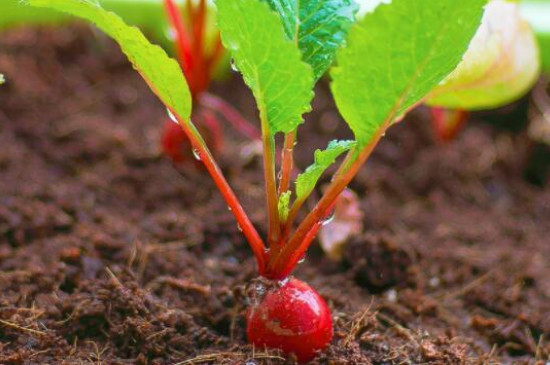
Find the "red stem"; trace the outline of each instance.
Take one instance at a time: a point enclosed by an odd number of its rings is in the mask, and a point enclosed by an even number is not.
[[[389,121],[379,129],[373,137],[370,143],[366,145],[356,158],[352,159],[357,153],[356,149],[351,149],[324,195],[311,212],[306,217],[298,227],[288,242],[275,257],[271,257],[268,263],[265,276],[274,279],[280,279],[286,277],[296,265],[311,243],[312,240],[311,235],[317,232],[316,226],[321,223],[330,211],[338,197],[355,176],[361,167],[371,154],[390,124]]]
[[[185,75],[189,78],[193,67],[190,38],[181,16],[179,9],[176,5],[173,0],[164,0],[165,7],[167,11],[171,26],[176,38],[175,44],[178,57],[181,66],[184,71]]]
[[[176,117],[180,125],[190,140],[193,147],[198,153],[200,159],[205,166],[215,183],[234,216],[245,237],[249,243],[257,261],[259,271],[262,276],[265,273],[267,256],[264,243],[237,198],[211,154],[203,139],[192,123],[181,122],[182,119],[176,114],[174,110],[169,109]]]
[[[268,214],[268,242],[270,247],[277,245],[280,235],[280,228],[278,205],[278,198],[275,173],[275,163],[274,154],[275,150],[273,137],[269,133],[264,131],[262,135],[264,154],[264,173],[265,183],[266,199]]]
[[[279,196],[289,190],[290,184],[291,173],[294,165],[293,152],[296,136],[296,130],[286,134],[284,144],[282,155],[281,175],[280,179],[279,188]]]
[[[207,89],[210,79],[210,75],[206,61],[204,45],[205,30],[206,24],[206,0],[201,0],[195,10],[191,19],[191,23],[193,27],[193,52],[196,60],[194,74],[197,91],[197,95]]]
[[[206,106],[220,113],[228,122],[232,124],[235,129],[246,137],[253,140],[258,140],[261,138],[261,134],[259,130],[245,119],[241,115],[233,106],[217,96],[207,93],[203,93],[201,96],[201,102]]]

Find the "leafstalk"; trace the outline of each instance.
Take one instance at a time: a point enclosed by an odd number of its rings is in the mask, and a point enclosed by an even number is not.
[[[186,76],[190,75],[191,70],[193,66],[192,61],[190,38],[181,16],[179,9],[174,2],[174,0],[165,0],[164,2],[176,41],[175,42],[176,52],[182,68]]]
[[[194,74],[196,78],[195,83],[199,93],[207,88],[209,81],[209,75],[207,69],[206,61],[204,53],[204,37],[206,21],[206,0],[200,0],[191,19],[190,23],[193,27],[193,54],[196,55],[196,61],[194,64],[195,69]]]
[[[250,245],[257,262],[260,274],[264,274],[266,267],[266,253],[265,246],[260,236],[244,210],[235,194],[218,166],[200,134],[196,129],[193,124],[188,123],[178,122],[191,142],[192,146],[197,153],[201,161],[211,176],[235,218],[239,226]],[[181,122],[181,118],[171,109],[172,114],[175,115],[177,120]]]
[[[232,124],[234,128],[246,137],[253,140],[258,140],[262,137],[259,129],[244,118],[242,116],[233,106],[224,100],[210,93],[203,93],[200,98],[201,103],[207,107],[221,114],[228,122]]]
[[[270,133],[265,109],[261,108],[260,115],[262,130],[262,136],[264,163],[264,173],[268,219],[268,242],[270,247],[277,244],[280,234],[280,228],[278,206],[278,198],[275,171],[275,160],[274,156],[275,152],[274,136]]]
[[[296,138],[296,130],[295,130],[286,134],[282,154],[282,162],[280,172],[279,190],[278,191],[279,196],[289,190],[290,184],[291,175],[294,163],[293,152],[294,147]]]
[[[370,143],[365,146],[354,159],[349,156],[354,156],[357,152],[356,148],[351,149],[324,195],[311,212],[306,217],[298,227],[287,243],[281,249],[276,256],[270,259],[265,275],[266,277],[274,279],[280,279],[286,277],[303,256],[326,217],[334,205],[336,200],[345,189],[355,176],[361,167],[370,156],[372,152],[384,134],[390,123],[388,122],[376,132]]]

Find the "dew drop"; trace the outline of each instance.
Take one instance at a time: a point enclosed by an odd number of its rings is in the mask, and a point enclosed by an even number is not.
[[[236,72],[240,72],[239,71],[235,63],[234,59],[231,59],[230,64],[232,70]]]
[[[243,230],[241,226],[239,225],[241,224],[237,224],[237,229],[241,232],[243,232]]]
[[[283,287],[284,286],[288,283],[290,279],[288,277],[278,281],[277,284],[279,287]]]
[[[324,226],[325,226],[331,223],[334,220],[335,214],[333,210],[326,218],[322,220],[321,225]]]
[[[397,292],[393,289],[392,289],[388,291],[387,290],[386,297],[388,301],[393,303],[397,301]]]
[[[196,160],[200,161],[201,159],[200,153],[198,149],[193,149],[192,151],[193,155]]]
[[[171,121],[177,124],[179,124],[174,114],[168,109],[167,108],[167,113]]]
[[[279,171],[277,174],[277,179],[280,180],[282,179],[282,171]]]
[[[172,41],[173,41],[177,38],[176,37],[175,33],[171,27],[166,27],[164,31],[167,38],[168,39]]]
[[[229,206],[228,205],[227,210],[231,212],[232,210],[233,209]]]
[[[264,295],[266,291],[266,287],[261,283],[257,283],[255,287],[255,290],[256,292],[260,297]]]
[[[298,264],[302,264],[304,261],[305,263],[306,257],[305,253],[303,256],[302,254],[302,257],[298,260]]]

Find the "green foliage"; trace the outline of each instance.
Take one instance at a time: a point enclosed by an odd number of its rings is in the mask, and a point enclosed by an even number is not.
[[[236,66],[243,75],[245,81],[252,91],[257,103],[262,121],[267,122],[267,134],[273,135],[278,132],[287,133],[294,130],[303,121],[302,115],[310,110],[310,103],[313,96],[313,73],[311,67],[301,60],[301,54],[295,43],[287,38],[278,15],[271,10],[268,5],[257,0],[217,0],[218,16],[218,24],[224,45],[230,52]]]
[[[155,35],[164,37],[168,25],[164,11],[163,5],[161,1],[153,0],[98,0],[97,2],[105,9],[114,12],[122,18],[128,24],[139,26],[155,33]],[[20,0],[0,0],[0,29],[4,29],[12,26],[38,24],[60,24],[69,22],[72,18],[68,15],[55,11],[47,9],[37,9],[24,6]]]
[[[292,192],[290,191],[286,191],[280,195],[278,203],[278,209],[280,220],[281,222],[285,222],[288,217],[290,205],[290,200]]]
[[[500,107],[520,98],[530,89],[539,77],[540,64],[538,46],[533,31],[529,25],[520,15],[518,4],[501,0],[493,0],[487,5],[482,24],[458,67],[446,78],[444,82],[431,92],[427,103],[431,105],[455,109],[469,110],[486,109]]]
[[[337,52],[337,66],[332,72],[333,81],[332,88],[338,108],[354,133],[360,146],[366,146],[378,131],[396,121],[412,107],[418,103],[458,65],[480,22],[486,0],[425,0],[421,1],[393,0],[391,4],[382,4],[355,24],[350,31],[346,46]]]
[[[310,195],[318,181],[327,168],[331,166],[340,155],[348,151],[356,145],[355,141],[331,141],[325,150],[316,150],[314,157],[314,163],[307,168],[304,172],[297,177],[296,182],[296,188],[297,200],[305,200]]]
[[[27,0],[31,6],[48,8],[68,13],[93,23],[117,42],[132,64],[145,80],[156,95],[163,101],[166,106],[183,119],[182,122],[188,122],[191,112],[191,97],[185,79],[177,62],[167,56],[165,52],[159,47],[151,44],[137,28],[128,26],[115,14],[105,10],[90,0],[58,0],[54,1],[48,0]]]
[[[316,80],[321,77],[332,63],[336,51],[344,42],[350,27],[353,24],[358,7],[354,0],[263,0],[268,2],[272,9],[278,12],[283,22],[284,28],[288,37],[298,43],[304,60],[313,68]]]

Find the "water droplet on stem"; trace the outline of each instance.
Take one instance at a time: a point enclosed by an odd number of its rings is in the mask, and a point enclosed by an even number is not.
[[[284,286],[288,283],[290,279],[288,277],[283,279],[282,279],[277,282],[277,284],[279,287],[283,287]]]
[[[334,220],[335,214],[334,210],[329,214],[321,221],[321,225],[324,226],[329,224]]]

